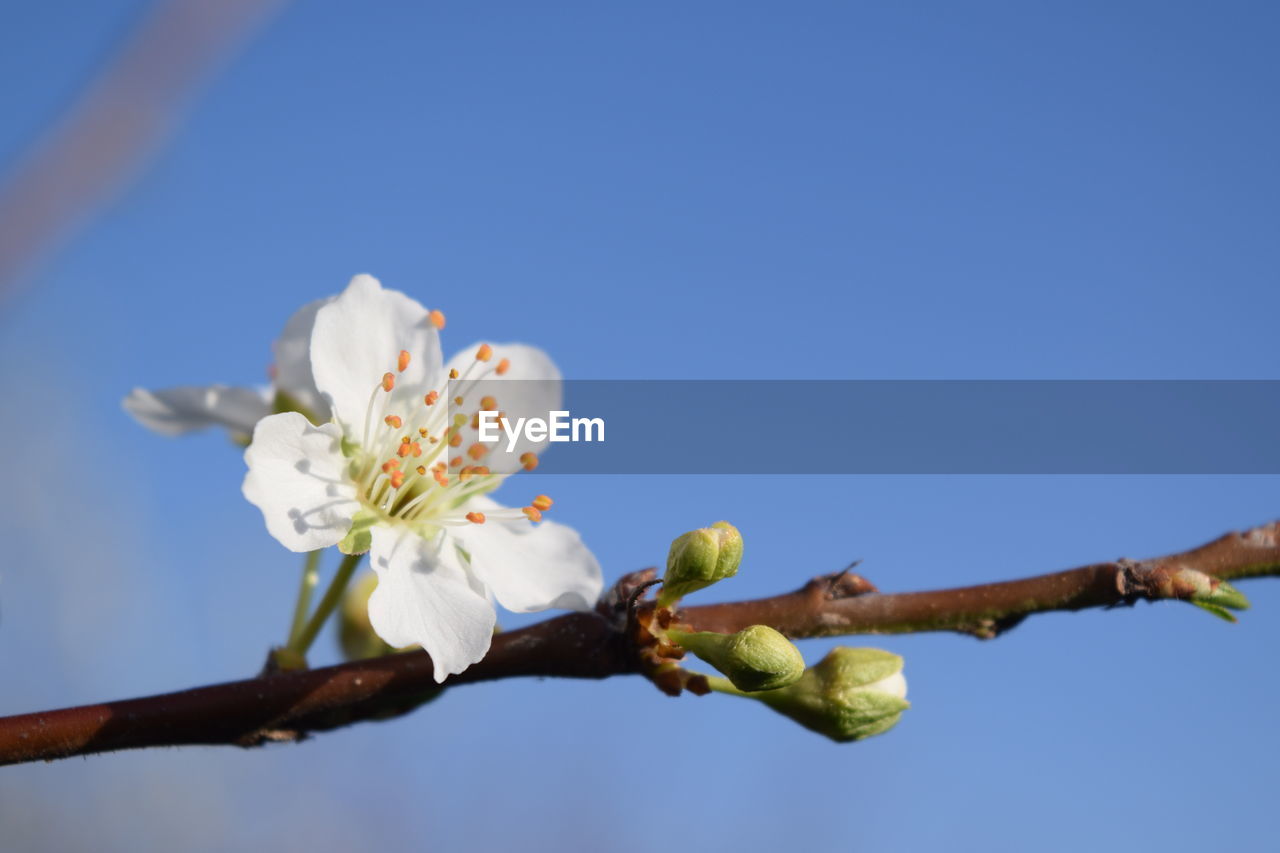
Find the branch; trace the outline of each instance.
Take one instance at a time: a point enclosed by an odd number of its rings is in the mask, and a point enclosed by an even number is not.
[[[768,624],[795,638],[858,634],[953,631],[990,639],[1034,613],[1129,605],[1139,601],[1189,597],[1176,574],[1189,568],[1223,581],[1280,574],[1280,521],[1244,532],[1229,534],[1194,550],[1146,561],[1118,560],[1020,580],[928,592],[883,594],[850,570],[814,579],[795,592],[765,599],[684,608],[677,616],[697,630],[733,632],[753,624]],[[438,693],[427,653],[411,652],[312,670],[279,673],[156,696],[0,718],[0,765],[133,748],[203,744],[250,747],[273,741],[298,741],[313,733],[404,714]],[[599,679],[640,670],[626,624],[628,598],[652,571],[625,576],[595,613],[572,613],[496,636],[485,659],[446,681],[446,686],[522,676]]]

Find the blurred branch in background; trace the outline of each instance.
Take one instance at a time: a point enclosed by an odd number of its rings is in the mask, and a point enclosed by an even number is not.
[[[1231,619],[1224,608],[1248,605],[1225,581],[1280,574],[1280,525],[1279,521],[1238,533],[1231,533],[1191,551],[1140,561],[1122,559],[1019,580],[928,592],[884,594],[850,570],[816,578],[795,592],[764,599],[682,608],[670,616],[696,631],[734,632],[758,623],[771,626],[794,638],[948,630],[991,639],[1034,613],[1132,605],[1139,600],[1184,600]],[[422,651],[394,654],[313,670],[268,673],[256,678],[157,696],[0,718],[0,765],[133,748],[201,744],[253,746],[276,741],[300,741],[312,733],[401,715],[434,698],[442,687],[434,682],[431,658]],[[642,591],[653,584],[653,570],[624,576],[594,613],[571,613],[496,636],[485,659],[447,680],[443,686],[522,676],[594,678],[643,673],[668,693],[695,687],[690,681],[671,689],[646,668],[645,655],[654,637],[644,628],[656,611],[654,602],[636,603]]]
[[[21,279],[43,255],[55,247],[134,176],[175,126],[182,106],[208,75],[259,27],[284,0],[158,0],[120,50],[88,84],[65,115],[38,139],[0,184],[0,300],[13,295]]]

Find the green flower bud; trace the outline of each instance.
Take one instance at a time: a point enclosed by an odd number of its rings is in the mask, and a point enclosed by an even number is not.
[[[659,606],[668,607],[684,596],[736,574],[743,552],[742,538],[738,530],[731,524],[721,521],[709,527],[687,532],[673,541],[669,553],[663,587],[657,598]]]
[[[1250,604],[1246,597],[1235,588],[1226,582],[1193,569],[1183,569],[1174,574],[1172,580],[1172,593],[1175,597],[1184,598],[1193,604],[1227,621],[1236,622],[1235,616],[1228,611],[1249,609]]]
[[[733,635],[703,632],[668,631],[668,638],[692,652],[724,674],[739,691],[750,692],[775,690],[793,683],[803,676],[805,669],[804,659],[793,643],[773,628],[763,625],[753,625]]]
[[[377,585],[377,577],[373,572],[367,572],[359,577],[349,586],[342,599],[339,614],[339,642],[345,658],[349,660],[358,660],[390,654],[396,651],[373,632],[368,614],[368,601]]]
[[[902,674],[903,658],[880,649],[837,647],[793,684],[778,690],[749,695],[808,728],[839,742],[849,742],[885,732],[897,723],[902,712],[911,706],[905,699],[906,681]],[[713,679],[710,686],[723,692],[738,692],[729,690]]]

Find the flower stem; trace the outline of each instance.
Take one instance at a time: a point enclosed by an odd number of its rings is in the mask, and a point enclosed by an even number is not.
[[[287,648],[300,655],[304,655],[337,605],[363,555],[347,555],[342,560],[333,579],[330,583],[314,612],[297,636],[290,641]]]
[[[304,566],[292,621],[287,640],[288,646],[293,644],[305,626],[313,591],[318,583],[318,568],[321,551],[317,550],[306,553],[304,560]]]

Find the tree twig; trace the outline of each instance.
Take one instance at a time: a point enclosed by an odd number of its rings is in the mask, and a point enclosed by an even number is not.
[[[1232,533],[1191,551],[1145,561],[1117,560],[1019,580],[927,592],[883,594],[850,570],[816,578],[795,592],[769,598],[684,608],[678,617],[697,630],[732,632],[752,624],[768,624],[796,638],[850,634],[955,631],[983,638],[993,637],[1034,613],[1132,604],[1137,601],[1187,597],[1176,578],[1178,571],[1192,569],[1223,581],[1280,574],[1280,521],[1239,533]],[[301,740],[313,733],[398,715],[415,707],[435,693],[431,661],[425,652],[411,652],[312,670],[278,673],[162,695],[0,718],[0,765],[133,748],[201,744],[255,746],[266,742]],[[445,683],[451,685],[522,676],[601,678],[639,671],[626,627],[630,593],[649,576],[638,572],[623,579],[596,613],[571,613],[497,636],[485,659]]]

